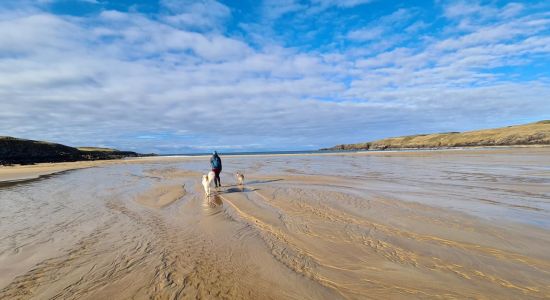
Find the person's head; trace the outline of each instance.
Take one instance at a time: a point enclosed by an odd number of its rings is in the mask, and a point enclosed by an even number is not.
[[[213,155],[217,156],[218,154],[216,150],[215,152],[214,150]]]

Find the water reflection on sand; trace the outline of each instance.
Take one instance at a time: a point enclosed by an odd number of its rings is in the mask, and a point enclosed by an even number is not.
[[[223,186],[206,198],[199,179],[208,167],[207,158],[158,159],[129,164],[112,164],[94,168],[72,171],[39,180],[5,184],[0,189],[0,298],[191,298],[272,299],[457,298],[550,298],[550,148],[504,150],[281,156],[224,156]],[[237,185],[231,172],[244,169],[247,179],[244,186]]]

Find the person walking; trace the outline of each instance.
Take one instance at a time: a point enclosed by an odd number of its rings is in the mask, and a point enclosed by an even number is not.
[[[215,150],[210,160],[210,165],[211,163],[212,170],[215,174],[214,182],[216,187],[221,187],[221,183],[220,174],[222,170],[222,163],[221,159],[218,154]]]

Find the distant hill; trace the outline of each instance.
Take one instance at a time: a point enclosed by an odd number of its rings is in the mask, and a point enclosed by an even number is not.
[[[120,151],[115,149],[91,147],[74,148],[65,145],[40,141],[21,139],[10,137],[0,137],[0,165],[19,164],[28,164],[46,162],[62,162],[91,160],[118,159],[128,157],[136,157],[142,155],[137,153],[128,151]]]
[[[119,151],[119,150],[111,148],[95,147],[77,147],[78,150],[83,151],[93,151],[110,152],[114,152]]]
[[[321,150],[365,150],[406,149],[439,148],[486,146],[503,146],[526,145],[550,145],[550,119],[538,122],[523,125],[511,126],[501,128],[461,132],[453,132],[430,134],[423,134],[390,138],[383,139],[371,142],[352,144],[343,144]]]

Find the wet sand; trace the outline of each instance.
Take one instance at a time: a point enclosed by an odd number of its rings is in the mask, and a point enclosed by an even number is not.
[[[153,158],[95,164],[38,179],[0,184],[0,299],[185,299],[196,298],[247,299],[422,299],[430,298],[550,299],[550,148],[515,149],[310,155],[224,156],[223,186],[209,198],[205,198],[200,180],[208,165],[207,157]],[[0,179],[14,179],[16,169],[0,168]],[[232,172],[245,171],[245,186],[238,186]]]

